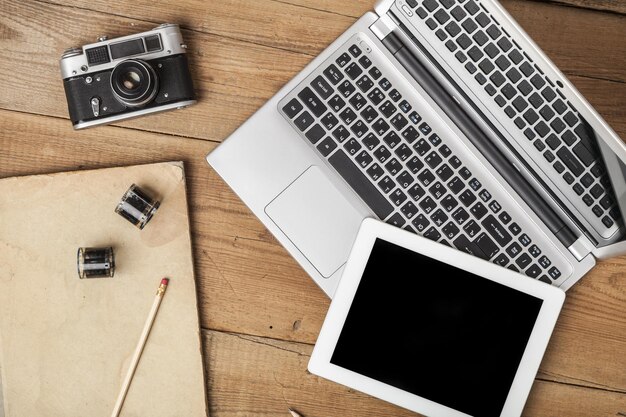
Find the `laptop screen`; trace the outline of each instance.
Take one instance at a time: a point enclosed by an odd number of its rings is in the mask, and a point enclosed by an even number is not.
[[[377,238],[331,359],[331,363],[473,416],[487,417],[500,415],[543,301],[537,298]]]

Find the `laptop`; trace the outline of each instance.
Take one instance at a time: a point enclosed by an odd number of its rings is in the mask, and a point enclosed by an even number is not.
[[[366,13],[206,158],[208,162],[327,294],[332,298],[363,218],[372,217],[566,290],[594,267],[596,260],[626,253],[624,210],[626,203],[626,145],[496,0],[383,0],[376,3],[374,11]]]

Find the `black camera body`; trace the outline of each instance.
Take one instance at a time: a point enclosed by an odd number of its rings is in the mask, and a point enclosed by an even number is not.
[[[179,27],[173,24],[164,24],[151,31],[110,40],[101,37],[98,43],[70,49],[65,52],[61,60],[61,67],[70,118],[76,130],[162,111],[184,108],[196,102],[186,55],[186,46],[183,42]]]

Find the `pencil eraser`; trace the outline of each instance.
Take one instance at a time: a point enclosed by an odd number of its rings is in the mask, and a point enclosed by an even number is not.
[[[163,278],[161,281],[161,285],[168,285],[169,279],[167,278]]]

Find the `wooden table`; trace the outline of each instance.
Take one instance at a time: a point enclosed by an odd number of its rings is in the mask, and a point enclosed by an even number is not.
[[[409,412],[309,374],[305,368],[329,303],[326,297],[203,159],[212,150],[337,36],[373,5],[373,0],[241,0],[160,2],[153,0],[0,0],[0,177],[175,160],[184,160],[187,167],[192,228],[211,416],[217,417],[287,416],[286,408],[291,405],[308,417],[369,416],[410,416]],[[74,133],[68,118],[58,61],[64,48],[93,42],[99,34],[107,34],[111,38],[153,28],[164,21],[180,23],[189,48],[189,58],[200,104],[188,109]],[[526,416],[626,416],[626,256],[601,263],[572,289],[526,406]],[[557,0],[553,1],[505,0],[504,5],[622,137],[626,138],[626,0]],[[20,204],[1,200],[0,204]]]

